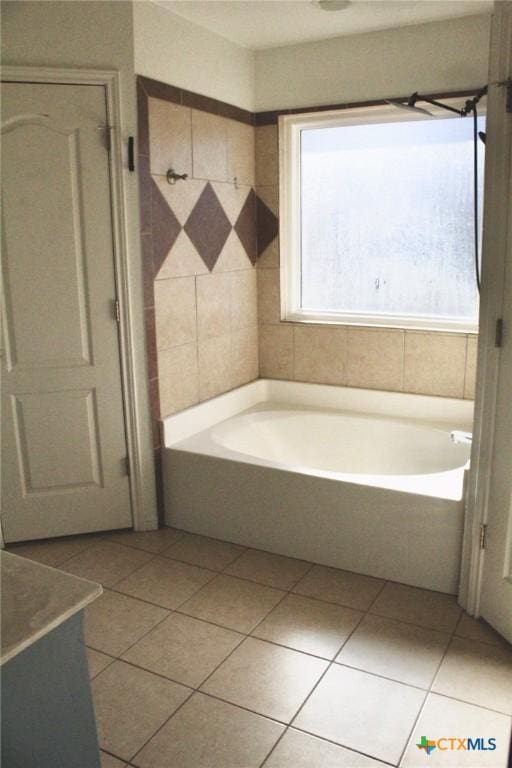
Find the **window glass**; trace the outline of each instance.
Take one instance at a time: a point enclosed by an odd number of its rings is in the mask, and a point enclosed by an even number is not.
[[[308,311],[410,316],[422,318],[451,318],[476,323],[478,304],[474,265],[473,164],[473,120],[469,117],[302,129],[300,141],[300,308]],[[483,198],[484,144],[479,141],[479,208],[481,217]],[[480,117],[479,130],[485,130],[485,117]]]

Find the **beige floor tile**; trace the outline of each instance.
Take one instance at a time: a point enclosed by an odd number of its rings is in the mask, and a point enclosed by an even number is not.
[[[311,564],[300,560],[258,550],[250,549],[240,557],[225,570],[226,573],[284,590],[290,590],[297,582],[310,568]]]
[[[270,757],[265,764],[265,768],[376,768],[385,764],[359,753],[290,728],[273,751]]]
[[[170,609],[176,609],[216,575],[213,572],[183,563],[160,557],[157,557],[135,573],[118,584],[115,588],[124,593]]]
[[[160,624],[123,655],[123,659],[127,661],[191,687],[198,687],[206,678],[228,655],[243,639],[243,635],[181,614],[173,614]]]
[[[441,631],[452,632],[459,618],[461,611],[454,596],[449,595],[395,583],[388,583],[371,608],[369,612],[424,627]]]
[[[290,594],[276,607],[252,633],[256,637],[329,659],[333,658],[362,618],[363,614],[355,610],[296,595]]]
[[[125,768],[126,764],[125,762],[118,759],[102,751],[100,752],[101,768]]]
[[[477,620],[463,612],[457,625],[455,632],[456,636],[488,643],[495,645],[507,645],[506,641],[491,627],[483,620]]]
[[[432,688],[435,692],[508,714],[512,714],[512,649],[460,638],[454,638],[448,650]]]
[[[403,760],[401,764],[402,768],[417,768],[423,766],[458,768],[507,768],[507,755],[510,738],[510,717],[438,695],[430,694],[411,737]],[[437,748],[427,756],[424,751],[417,748],[422,736],[434,740],[444,737],[476,738],[481,737],[487,739],[493,736],[496,740],[496,751],[468,750],[463,751]],[[450,746],[443,742],[442,747]]]
[[[346,571],[315,565],[293,589],[293,592],[361,610],[367,610],[385,583],[379,579]]]
[[[101,596],[85,609],[85,634],[86,644],[94,649],[113,656],[119,656],[157,624],[169,615],[168,611],[121,594],[115,593],[107,590]]]
[[[86,648],[86,653],[89,671],[89,676],[91,680],[96,676],[114,661],[113,658],[91,648]]]
[[[426,694],[418,689],[348,668],[334,665],[321,681],[293,723],[296,727],[336,742],[346,747],[363,752],[375,758],[397,764]]]
[[[128,761],[173,713],[190,694],[190,689],[117,660],[92,681],[92,690],[100,747]]]
[[[63,570],[81,577],[100,582],[103,586],[110,587],[139,568],[145,563],[152,558],[152,554],[107,541],[101,541],[67,561],[61,566]]]
[[[285,722],[290,721],[327,667],[328,662],[292,650],[251,638],[247,638],[203,685],[202,690],[223,699],[266,716]]]
[[[194,617],[203,619],[240,632],[249,633],[285,595],[282,591],[220,574],[213,581],[180,607],[180,611]]]
[[[165,552],[164,555],[170,558],[218,571],[222,570],[234,560],[243,552],[245,548],[241,546],[227,542],[220,541],[199,535],[185,533],[180,541]]]
[[[132,530],[122,531],[109,535],[109,540],[138,549],[155,554],[159,554],[176,543],[184,536],[183,532],[167,527],[152,531],[144,531],[136,532]]]
[[[142,768],[216,768],[258,768],[283,731],[283,725],[196,692],[192,697],[143,749],[136,758],[136,764]]]
[[[8,550],[14,554],[54,567],[58,567],[67,560],[85,550],[91,547],[101,539],[101,534],[95,535],[73,536],[28,543],[24,544],[14,544],[8,546]]]
[[[361,623],[340,652],[336,661],[342,664],[354,667],[405,683],[423,688],[429,688],[450,640],[449,634],[423,628],[368,614]]]

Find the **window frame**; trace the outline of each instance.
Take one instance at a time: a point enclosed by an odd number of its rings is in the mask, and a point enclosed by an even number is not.
[[[294,323],[348,325],[446,332],[478,333],[478,319],[473,323],[451,317],[432,318],[423,316],[342,312],[303,309],[300,305],[301,255],[301,170],[300,162],[301,134],[302,129],[312,129],[397,122],[409,122],[433,118],[426,115],[402,112],[390,104],[384,103],[380,105],[282,115],[278,119],[279,153],[279,180],[281,321]],[[454,114],[430,105],[425,105],[436,119],[452,119]],[[442,99],[445,104],[459,109],[463,105],[463,98]],[[479,107],[479,116],[485,116],[485,104]]]

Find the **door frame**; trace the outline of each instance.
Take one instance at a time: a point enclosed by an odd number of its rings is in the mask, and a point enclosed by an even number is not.
[[[496,2],[492,21],[489,75],[489,91],[487,105],[487,131],[493,140],[486,145],[486,162],[482,281],[480,304],[480,325],[471,469],[467,491],[465,525],[461,565],[459,603],[471,615],[479,618],[482,577],[486,552],[481,546],[482,527],[488,524],[490,495],[500,360],[500,349],[495,343],[497,320],[505,315],[504,296],[505,270],[507,266],[507,244],[512,236],[512,210],[509,202],[512,191],[512,141],[509,135],[511,116],[506,113],[506,89],[495,86],[510,77],[512,66],[510,43],[512,39],[512,9],[507,2]],[[506,343],[510,343],[511,327],[505,327]]]
[[[129,173],[124,156],[125,140],[122,120],[120,74],[117,70],[107,70],[12,66],[1,66],[1,82],[7,82],[103,86],[105,91],[107,125],[110,136],[109,164],[114,273],[115,284],[120,316],[119,327],[119,343],[124,419],[128,459],[130,468],[129,481],[133,528],[140,531],[156,529],[158,525],[154,461],[152,442],[149,397],[146,369],[146,352],[143,328],[143,297],[137,176]],[[128,208],[137,221],[135,231],[140,237],[134,236],[134,227],[129,227]]]

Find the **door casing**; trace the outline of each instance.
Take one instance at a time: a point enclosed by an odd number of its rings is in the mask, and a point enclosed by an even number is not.
[[[119,72],[112,70],[97,70],[4,66],[1,71],[1,81],[54,84],[101,85],[105,88],[107,120],[110,137],[109,161],[115,281],[120,314],[119,339],[127,448],[130,470],[130,492],[134,530],[150,530],[158,528],[158,523],[148,387],[146,373],[146,353],[143,329],[142,274],[140,267],[140,242],[130,242],[128,222],[128,201],[132,202],[130,212],[138,217],[137,178],[127,179],[127,165],[123,157],[125,142],[121,117],[121,97]],[[4,545],[0,525],[0,546]]]

